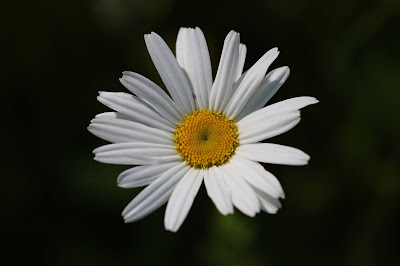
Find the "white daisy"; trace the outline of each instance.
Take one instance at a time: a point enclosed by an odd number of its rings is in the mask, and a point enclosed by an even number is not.
[[[298,149],[281,145],[259,142],[291,130],[300,120],[300,108],[319,102],[314,97],[297,97],[263,107],[289,76],[289,67],[281,67],[273,70],[266,75],[267,69],[279,54],[277,48],[271,49],[246,72],[242,74],[247,49],[245,45],[240,43],[239,33],[232,31],[226,36],[215,80],[212,79],[210,58],[205,38],[200,28],[180,28],[176,45],[176,58],[162,38],[154,32],[144,36],[148,51],[169,93],[145,77],[133,72],[124,72],[120,81],[133,95],[125,93],[99,92],[98,100],[115,111],[96,115],[88,128],[91,133],[111,143],[94,149],[95,160],[105,163],[132,165],[140,165],[122,172],[118,178],[118,185],[124,189],[148,185],[127,206],[122,213],[126,223],[141,219],[168,201],[164,221],[166,230],[177,231],[186,217],[203,180],[208,194],[218,210],[224,215],[234,212],[234,206],[248,216],[253,216],[261,210],[274,214],[281,205],[278,199],[285,196],[277,177],[266,171],[259,162],[289,165],[306,165],[310,157]]]

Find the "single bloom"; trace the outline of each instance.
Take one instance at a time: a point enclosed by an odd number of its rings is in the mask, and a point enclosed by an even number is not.
[[[125,71],[120,81],[131,93],[100,92],[97,100],[115,111],[98,114],[91,122],[87,130],[110,143],[94,150],[94,159],[100,162],[113,164],[138,165],[121,173],[118,178],[118,186],[125,188],[147,186],[130,202],[122,212],[125,222],[134,222],[146,216],[167,202],[164,223],[166,229],[174,232],[178,230],[186,217],[203,180],[208,194],[221,214],[226,215],[234,212],[234,206],[245,214],[252,217],[261,210],[274,214],[281,206],[279,199],[285,196],[279,180],[259,163],[291,165],[306,165],[310,157],[298,149],[282,145],[260,142],[290,130],[300,121],[300,108],[319,102],[314,97],[296,97],[264,107],[286,80],[290,71],[286,66],[277,68],[266,74],[270,65],[279,55],[278,49],[274,48],[265,53],[250,69],[243,73],[247,49],[240,41],[239,33],[231,30],[225,39],[216,77],[213,81],[209,52],[203,32],[198,28],[180,28],[176,44],[176,57],[161,37],[155,33],[145,35],[145,42],[152,60],[169,94],[153,82],[138,73]]]

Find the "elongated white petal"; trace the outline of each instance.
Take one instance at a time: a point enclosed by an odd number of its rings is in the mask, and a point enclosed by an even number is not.
[[[276,198],[278,198],[280,194],[267,180],[264,176],[258,173],[258,171],[251,167],[250,167],[249,163],[243,162],[243,160],[249,161],[237,155],[230,159],[230,164],[229,166],[233,173],[239,177],[242,178],[251,185],[257,187]]]
[[[157,161],[164,163],[172,162],[177,161],[182,161],[182,157],[180,155],[176,154],[172,155],[171,155],[159,157],[158,156]]]
[[[186,217],[193,203],[194,199],[197,194],[202,182],[203,178],[203,170],[199,170],[191,168],[186,174],[179,182],[173,192],[167,204],[165,216],[164,220],[165,228],[170,231],[175,232],[179,229]]]
[[[275,94],[284,83],[287,79],[290,73],[290,69],[286,66],[271,70],[267,75],[251,97],[250,98],[243,109],[235,118],[239,121],[244,117],[253,112],[263,107]]]
[[[190,85],[183,71],[179,65],[175,57],[170,49],[163,39],[157,33],[151,32],[153,33],[145,35],[145,40],[147,48],[153,62],[172,98],[185,113],[191,113],[195,108],[195,104]]]
[[[239,54],[239,50],[240,38],[239,33],[231,30],[225,39],[221,57],[218,68],[215,80],[212,87],[210,94],[210,108],[215,111],[220,111],[224,110],[232,95],[233,84],[235,80],[235,75],[237,70]]]
[[[132,120],[143,124],[148,126],[165,130],[171,132],[175,131],[175,125],[171,122],[169,120],[165,119],[159,114],[148,104],[139,98],[133,95],[124,93],[100,92],[98,99],[101,103],[118,112],[127,116]]]
[[[161,160],[166,162],[165,158],[171,157],[173,161],[179,158],[175,149],[173,145],[167,145],[151,143],[131,142],[127,142],[125,143],[118,143],[105,145],[98,148],[93,151],[95,154],[95,160],[102,162],[108,163],[108,161],[112,161],[116,158],[125,158],[127,161],[132,160],[140,160],[150,162],[157,160]]]
[[[244,158],[237,154],[230,159],[235,163],[231,163],[232,168],[236,169],[236,173],[240,174],[241,177],[254,187],[256,187],[260,190],[275,198],[279,197],[283,198],[285,197],[284,192],[280,183],[278,179],[272,174],[264,169],[264,167],[258,162],[252,161]]]
[[[176,56],[179,64],[186,72],[191,82],[198,105],[201,108],[208,109],[209,94],[212,84],[212,77],[210,57],[205,37],[202,31],[198,27],[194,29],[190,28],[181,28],[179,31],[176,46]]]
[[[162,205],[166,202],[179,181],[188,171],[190,167],[184,162],[172,168],[165,172],[157,179],[139,193],[125,208],[122,213],[126,223],[133,222],[142,218],[149,214]]]
[[[103,112],[105,113],[101,113],[95,116],[96,120],[97,118],[106,119],[122,119],[127,121],[131,121],[137,123],[137,121],[133,120],[132,117],[128,116],[127,115],[116,112]],[[176,130],[175,128],[174,131]]]
[[[293,98],[276,103],[265,107],[248,115],[239,121],[236,125],[240,128],[245,128],[250,126],[254,124],[260,123],[267,118],[274,115],[285,112],[294,110],[298,110],[312,104],[318,103],[318,100],[313,97],[304,96],[300,97]]]
[[[173,137],[172,133],[159,129],[146,126],[139,123],[127,120],[121,119],[106,118],[96,118],[92,119],[88,129],[91,133],[107,141],[116,143],[123,142],[143,142],[156,143],[168,145],[173,145]]]
[[[164,163],[157,162],[149,165],[144,165],[131,168],[121,173],[118,177],[117,181],[119,186],[125,188],[130,188],[143,186],[151,183],[158,178],[165,172],[181,163],[179,160],[174,162]]]
[[[280,207],[281,209],[281,204],[279,200],[270,196],[270,195],[262,191],[255,187],[253,187],[254,190],[256,194],[260,201],[261,209],[266,212],[271,214],[275,214]]]
[[[239,177],[233,168],[232,168],[230,163],[216,169],[219,171],[222,171],[226,182],[232,193],[232,201],[236,208],[238,208],[242,212],[247,215],[252,217],[260,211],[260,203],[254,191],[249,184],[244,181],[240,176]]]
[[[204,170],[204,181],[208,196],[209,196],[214,203],[219,212],[224,215],[228,214],[233,213],[233,206],[231,192],[227,185],[223,176],[217,171],[217,166],[212,167]]]
[[[241,145],[246,144],[258,142],[281,134],[288,131],[300,122],[300,111],[295,110],[280,113],[270,116],[268,116],[263,119],[255,119],[245,127],[239,127],[239,136]]]
[[[123,76],[119,81],[129,90],[151,106],[163,117],[175,124],[178,124],[180,120],[184,117],[184,113],[160,87],[153,82],[143,76],[133,72],[123,71]]]
[[[257,143],[253,144],[240,145],[236,150],[237,154],[241,156],[250,160],[273,164],[294,165],[306,165],[310,157],[305,153],[298,149],[291,147],[276,144],[268,143]]]
[[[235,92],[224,111],[224,114],[234,119],[242,110],[250,98],[254,93],[257,89],[261,83],[270,65],[277,57],[279,53],[277,48],[273,48],[266,53],[239,79],[235,85],[236,89],[234,89]]]
[[[153,149],[159,149],[161,154],[163,150],[168,150],[170,149],[175,150],[175,148],[170,145],[166,145],[153,143],[131,142],[124,142],[126,143],[121,143],[109,144],[101,146],[92,151],[94,152],[92,153],[98,153],[115,151],[124,150],[137,149],[141,149],[142,154],[140,155],[145,155],[153,153]]]
[[[118,119],[122,119],[131,121],[135,121],[132,118],[124,114],[117,112],[105,112],[96,115],[95,118],[101,118]]]
[[[297,97],[278,102],[278,103],[273,104],[265,107],[269,109],[271,113],[274,112],[280,112],[288,110],[296,110],[301,109],[309,105],[318,103],[319,102],[316,98],[308,96],[300,96],[302,97]]]
[[[103,157],[99,157],[95,156],[94,159],[95,160],[102,163],[112,164],[121,165],[143,165],[150,164],[154,163],[155,160],[154,159],[144,158],[139,159],[137,158],[131,158],[124,156]]]
[[[235,82],[240,78],[242,74],[245,61],[246,57],[247,51],[246,45],[242,44],[240,44],[239,47],[239,56],[238,63],[235,76],[234,81]]]

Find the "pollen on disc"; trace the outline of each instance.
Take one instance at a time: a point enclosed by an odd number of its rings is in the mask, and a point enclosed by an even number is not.
[[[174,138],[176,147],[180,156],[191,166],[197,168],[207,168],[215,165],[219,166],[227,162],[234,153],[236,148],[239,144],[237,127],[234,121],[216,112],[208,110],[200,110],[198,111],[194,111],[191,115],[187,115],[177,128]]]

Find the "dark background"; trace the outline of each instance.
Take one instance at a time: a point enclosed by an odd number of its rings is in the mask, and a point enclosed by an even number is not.
[[[3,155],[0,187],[2,259],[6,265],[178,265],[400,265],[400,162],[399,158],[400,94],[400,0],[371,1],[357,0],[322,1],[314,0],[290,1],[157,1],[103,0],[97,1],[65,0],[61,1],[2,1],[0,5],[0,65],[3,144],[0,151]],[[86,129],[92,116],[110,110],[96,101],[97,90],[128,92],[118,81],[123,70],[132,70],[162,84],[146,50],[143,35],[152,31],[159,33],[174,50],[176,36],[180,26],[199,26],[206,35],[215,74],[225,35],[232,29],[241,33],[241,41],[248,46],[246,70],[271,47],[279,47],[281,54],[270,69],[285,65],[291,68],[291,76],[271,102],[304,95],[317,97],[321,103],[303,109],[301,123],[294,129],[270,141],[300,148],[312,156],[306,167],[265,166],[280,179],[287,196],[280,211],[275,216],[262,213],[250,219],[238,211],[227,217],[220,215],[202,187],[184,224],[176,234],[165,231],[163,224],[164,207],[139,222],[125,225],[119,214],[125,206],[141,189],[122,189],[116,186],[116,176],[127,167],[101,164],[92,160],[92,150],[105,142],[91,135]]]

